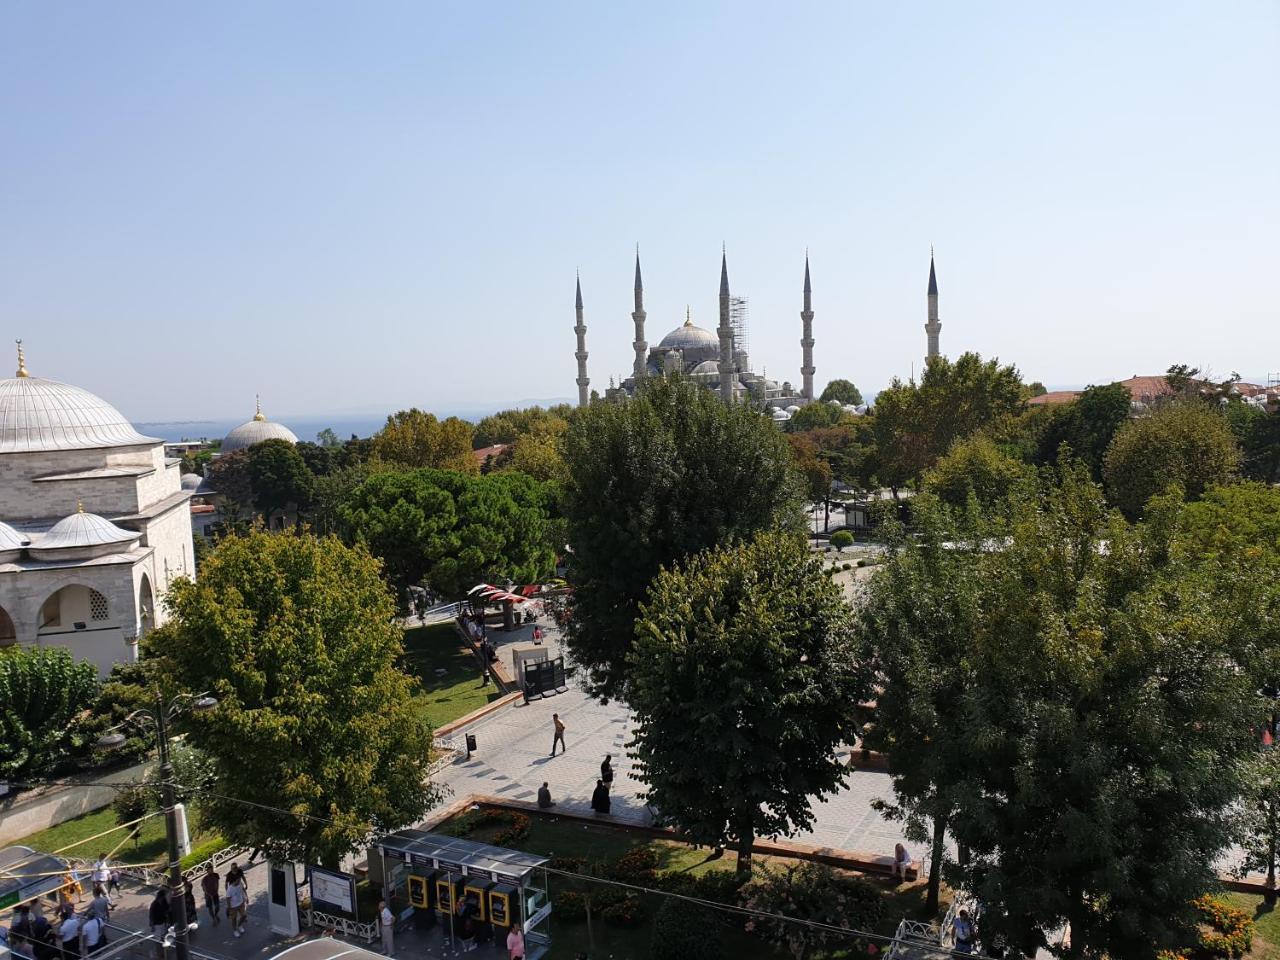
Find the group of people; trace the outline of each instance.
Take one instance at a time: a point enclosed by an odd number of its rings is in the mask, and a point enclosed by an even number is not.
[[[226,916],[232,927],[233,936],[240,937],[245,933],[247,921],[247,878],[237,862],[232,862],[225,879]],[[223,881],[211,862],[200,881],[206,909],[214,926],[221,923],[221,900],[220,885]],[[195,915],[194,902],[189,906],[191,918]]]
[[[101,853],[94,865],[92,894],[89,904],[82,910],[77,910],[85,896],[78,872],[68,873],[56,894],[56,907],[51,918],[45,916],[39,900],[17,905],[7,934],[11,949],[20,954],[26,953],[40,960],[65,960],[87,957],[101,950],[107,943],[107,923],[114,906],[111,893],[119,894],[119,873],[111,867],[106,854]]]
[[[601,764],[599,777],[591,799],[591,807],[594,812],[601,814],[609,814],[611,810],[611,788],[614,778],[614,773],[611,763],[611,755],[607,754]],[[561,753],[567,752],[564,736],[566,728],[558,713],[553,713],[553,745],[550,757],[556,757],[556,746],[561,747]],[[547,809],[555,805],[550,792],[548,782],[543,782],[537,793],[537,802],[540,809]]]

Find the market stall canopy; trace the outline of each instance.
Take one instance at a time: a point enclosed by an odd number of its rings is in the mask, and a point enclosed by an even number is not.
[[[57,890],[64,885],[64,878],[70,869],[65,860],[49,854],[38,853],[27,846],[15,846],[0,848],[0,910],[6,910],[20,903],[34,899]]]

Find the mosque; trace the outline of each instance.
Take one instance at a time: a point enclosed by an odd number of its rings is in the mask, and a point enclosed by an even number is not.
[[[782,423],[803,406],[814,402],[813,317],[811,280],[807,254],[805,261],[800,317],[802,325],[800,383],[798,391],[791,383],[774,381],[754,372],[743,344],[737,341],[739,329],[734,322],[726,256],[723,250],[719,297],[719,324],[714,332],[693,324],[688,312],[683,324],[666,334],[654,348],[645,340],[646,309],[638,249],[635,265],[634,304],[634,361],[631,374],[615,387],[612,381],[605,397],[631,396],[643,378],[682,373],[718,393],[726,402],[750,402],[771,413],[774,420]],[[575,298],[577,349],[577,384],[579,406],[586,405],[590,400],[583,298],[579,278]],[[927,348],[926,359],[939,354],[940,323],[937,311],[937,283],[931,251],[928,291]]]
[[[0,647],[17,643],[68,648],[75,657],[93,663],[104,676],[115,662],[136,660],[138,639],[167,619],[162,599],[175,577],[195,575],[188,491],[181,482],[179,460],[166,457],[163,440],[141,435],[112,405],[80,388],[29,374],[20,340],[16,375],[0,381]]]

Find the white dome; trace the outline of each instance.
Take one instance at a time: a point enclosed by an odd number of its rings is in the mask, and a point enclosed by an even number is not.
[[[719,371],[719,367],[717,362],[713,360],[704,360],[696,366],[690,371],[691,375],[697,376],[714,375],[718,376]]]
[[[294,433],[281,424],[267,420],[262,413],[260,404],[254,417],[250,420],[232,429],[222,442],[220,450],[223,454],[247,448],[271,439],[281,439],[295,445],[299,442]]]
[[[199,474],[193,473],[188,473],[181,476],[181,489],[195,491],[201,484],[202,478]]]
[[[773,422],[785,422],[791,420],[791,414],[785,410],[780,408],[774,408],[772,415]]]
[[[23,549],[27,543],[27,538],[12,527],[0,521],[0,552]]]
[[[717,337],[714,333],[687,322],[667,334],[660,342],[659,349],[666,350],[672,349],[685,350],[693,348],[718,348],[719,342]]]
[[[796,413],[801,409],[799,405],[790,405],[785,408],[787,413],[794,415]]]
[[[103,448],[161,443],[159,439],[140,435],[120,412],[102,399],[83,389],[47,379],[24,375],[0,381],[0,453],[14,453]]]
[[[126,543],[140,538],[138,533],[120,528],[99,515],[82,512],[77,512],[59,521],[30,546],[40,551],[101,546]]]

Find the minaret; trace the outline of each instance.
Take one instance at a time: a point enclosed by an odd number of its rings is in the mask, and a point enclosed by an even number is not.
[[[925,327],[928,339],[926,362],[930,359],[939,355],[939,336],[941,325],[938,315],[938,290],[935,271],[933,251],[931,246],[931,252],[927,299],[928,299],[928,318]]]
[[[719,355],[718,368],[721,398],[727,402],[731,402],[733,398],[733,331],[730,315],[730,295],[727,271],[727,256],[722,246],[722,271],[720,283],[719,302],[720,319],[717,332],[719,337]]]
[[[643,289],[638,247],[637,243],[635,270],[634,297],[634,309],[632,316],[635,326],[635,339],[633,345],[635,356],[633,368],[633,376],[638,381],[645,375],[647,358],[648,345],[645,339],[644,327],[646,318],[646,314],[643,304]]]
[[[588,353],[586,349],[586,328],[583,317],[583,303],[579,276],[577,280],[575,305],[576,319],[575,331],[577,338],[577,350],[575,355],[577,360],[577,381],[579,400],[579,406],[587,407],[589,400],[588,388],[590,382],[587,373],[587,365]]]
[[[814,315],[811,302],[811,288],[808,255],[806,250],[803,292],[803,308],[800,315],[803,323],[803,332],[801,341],[803,362],[801,370],[802,376],[802,385],[801,396],[808,401],[814,400],[813,385],[813,376],[815,372],[812,353],[814,342],[812,331],[812,323]]]

